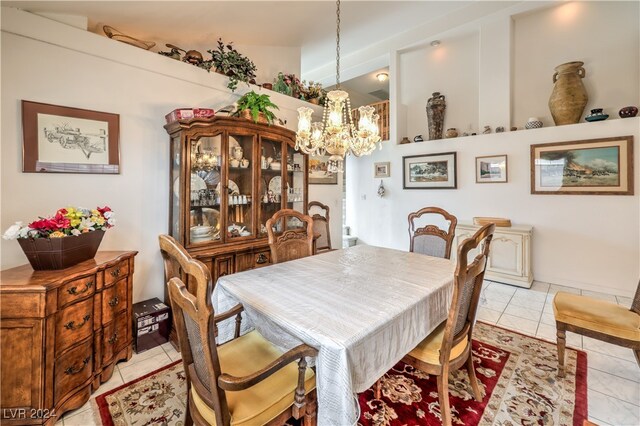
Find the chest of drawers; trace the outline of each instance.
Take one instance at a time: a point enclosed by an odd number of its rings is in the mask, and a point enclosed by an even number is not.
[[[66,269],[57,271],[34,271],[27,265],[2,271],[0,279],[0,349],[1,353],[0,402],[1,423],[9,425],[53,425],[65,412],[82,406],[99,386],[111,377],[116,362],[129,359],[132,354],[132,293],[135,252],[106,252],[97,253],[95,258]]]

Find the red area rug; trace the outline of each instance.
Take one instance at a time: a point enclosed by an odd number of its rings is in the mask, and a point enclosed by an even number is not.
[[[587,368],[586,353],[567,347],[566,356],[566,376],[563,380],[556,377],[557,361],[555,344],[498,327],[478,322],[474,331],[473,354],[477,376],[483,390],[483,399],[480,403],[474,400],[465,369],[450,373],[449,391],[454,425],[581,425],[587,417]],[[96,401],[103,426],[121,426],[182,425],[184,420],[186,393],[182,364],[178,361],[97,397]],[[375,399],[373,388],[359,394],[361,414],[359,424],[363,426],[402,425],[441,425],[435,378],[400,362],[382,378],[382,399]]]

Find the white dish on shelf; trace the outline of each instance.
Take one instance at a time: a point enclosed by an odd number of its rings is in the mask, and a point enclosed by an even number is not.
[[[228,180],[228,186],[229,194],[227,195],[240,195],[239,188],[237,184],[232,180]],[[221,183],[219,183],[216,188],[219,194],[224,195],[221,191]]]
[[[269,191],[272,191],[274,195],[275,194],[281,194],[282,190],[281,180],[281,176],[274,176],[269,182],[268,187]],[[289,189],[289,185],[287,181],[287,189]]]

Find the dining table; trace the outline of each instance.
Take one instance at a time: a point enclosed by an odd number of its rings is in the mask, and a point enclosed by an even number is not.
[[[319,350],[315,362],[318,405],[318,425],[344,426],[357,424],[360,414],[357,394],[369,388],[447,318],[451,302],[455,261],[366,244],[351,247],[225,276],[218,279],[211,296],[215,313],[221,313],[240,303],[244,306],[243,332],[253,328],[283,351],[304,343]],[[219,328],[218,344],[233,336],[233,324]]]

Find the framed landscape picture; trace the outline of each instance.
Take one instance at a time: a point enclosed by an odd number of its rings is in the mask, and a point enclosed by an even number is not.
[[[390,162],[377,162],[379,163],[374,163],[374,178],[383,178],[390,177]]]
[[[633,195],[633,135],[609,138],[573,141],[568,142],[531,145],[531,194],[624,195]]]
[[[337,174],[328,172],[328,166],[329,156],[309,156],[309,171],[308,180],[309,184],[337,184]]]
[[[23,172],[86,173],[119,174],[119,115],[115,114],[26,101],[22,100],[23,141]]]
[[[496,156],[490,156],[476,157],[476,183],[505,183],[508,181],[507,172],[507,155],[498,155]]]
[[[457,189],[456,172],[456,152],[445,153],[411,156],[407,156],[403,157],[403,189]]]

